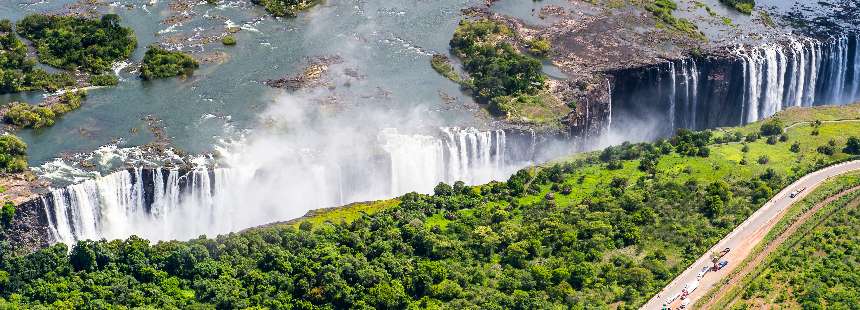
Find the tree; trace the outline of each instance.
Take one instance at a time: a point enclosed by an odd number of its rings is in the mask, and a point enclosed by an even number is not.
[[[859,138],[855,136],[850,136],[852,137],[848,137],[847,142],[845,148],[843,148],[843,152],[847,154],[858,155],[860,155],[860,138]]]
[[[791,145],[790,150],[791,152],[798,153],[800,152],[800,146],[798,142],[795,142]]]
[[[778,118],[774,118],[766,122],[760,127],[760,131],[761,135],[766,136],[776,136],[782,134],[783,130],[783,125],[782,121]]]
[[[15,205],[11,202],[8,201],[3,204],[0,216],[0,221],[2,221],[3,228],[8,229],[12,224],[15,214]]]

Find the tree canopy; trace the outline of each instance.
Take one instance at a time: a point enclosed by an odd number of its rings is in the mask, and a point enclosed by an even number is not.
[[[91,19],[74,16],[61,16],[34,14],[26,17],[17,23],[17,32],[23,37],[32,41],[36,48],[41,62],[56,67],[70,70],[79,69],[92,73],[99,73],[109,70],[114,62],[130,57],[137,44],[137,40],[132,29],[121,25],[119,16],[114,14],[107,14],[98,19]]]

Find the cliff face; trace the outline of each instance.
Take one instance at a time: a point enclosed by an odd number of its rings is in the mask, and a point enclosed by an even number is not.
[[[12,249],[17,254],[29,253],[49,245],[55,241],[55,237],[52,235],[50,222],[43,204],[40,198],[36,198],[20,204],[16,207],[16,212],[11,226],[6,232],[7,240]]]

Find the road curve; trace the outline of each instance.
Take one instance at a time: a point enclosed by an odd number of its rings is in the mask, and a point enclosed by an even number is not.
[[[829,178],[849,172],[860,170],[860,159],[831,166],[806,175],[785,188],[776,195],[731,232],[705,253],[645,304],[639,309],[652,310],[659,310],[666,302],[667,298],[680,292],[688,282],[695,281],[700,270],[705,266],[711,266],[711,260],[710,253],[728,247],[732,250],[721,259],[729,262],[728,266],[716,272],[709,272],[700,280],[699,285],[687,298],[691,306],[725,277],[732,272],[739,263],[745,259],[764,237],[777,223],[791,204],[802,199]],[[790,199],[790,194],[793,190],[807,188],[797,196]],[[681,302],[679,298],[671,304],[673,309],[677,309]]]

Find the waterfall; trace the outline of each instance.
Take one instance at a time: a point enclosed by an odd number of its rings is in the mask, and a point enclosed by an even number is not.
[[[366,158],[352,158],[346,163],[339,156],[336,161],[327,161],[325,154],[303,149],[288,157],[293,163],[279,163],[273,167],[248,165],[228,168],[130,168],[54,190],[39,199],[55,241],[70,244],[83,239],[124,238],[133,234],[152,240],[188,239],[204,234],[211,235],[299,217],[309,210],[342,205],[351,202],[387,198],[413,191],[431,193],[438,182],[452,183],[458,181],[474,184],[505,179],[518,168],[531,164],[536,139],[533,132],[531,136],[521,135],[523,141],[511,141],[504,130],[479,130],[475,128],[443,127],[426,134],[405,134],[393,129],[383,129],[377,137],[379,151]],[[531,154],[510,159],[509,154]]]
[[[669,135],[678,127],[700,130],[707,128],[742,125],[768,117],[788,107],[851,103],[860,98],[860,36],[856,34],[842,34],[826,38],[816,38],[793,36],[782,41],[753,46],[740,45],[728,47],[726,54],[675,60],[652,66],[624,69],[613,73],[615,82],[611,86],[612,130],[615,135],[634,140],[646,140]]]

